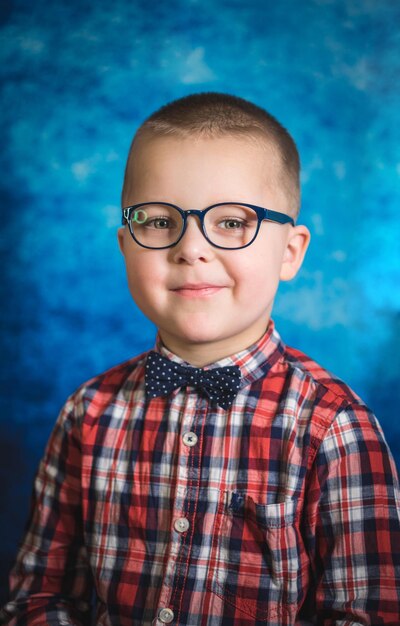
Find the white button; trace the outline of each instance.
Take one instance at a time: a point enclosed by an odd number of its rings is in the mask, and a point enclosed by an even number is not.
[[[190,525],[189,520],[183,517],[178,519],[174,521],[174,527],[177,532],[186,532],[189,528]]]
[[[166,623],[171,623],[174,618],[174,614],[172,610],[168,608],[164,608],[159,611],[159,615],[158,616],[161,622]]]
[[[184,445],[191,447],[197,444],[198,440],[198,439],[197,435],[193,432],[188,432],[184,433],[182,438]]]

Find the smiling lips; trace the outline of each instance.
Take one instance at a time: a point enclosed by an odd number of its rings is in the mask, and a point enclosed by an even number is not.
[[[194,298],[210,296],[214,294],[223,289],[223,286],[204,283],[194,284],[188,283],[178,287],[171,290],[179,296],[190,298]]]

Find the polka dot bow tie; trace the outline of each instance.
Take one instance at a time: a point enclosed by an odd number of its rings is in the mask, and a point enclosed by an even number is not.
[[[241,373],[239,366],[228,366],[206,370],[189,366],[183,366],[168,359],[153,351],[147,357],[145,375],[145,390],[148,397],[166,396],[179,387],[191,386],[201,390],[213,401],[217,402],[222,408],[227,409],[232,403],[240,388]]]

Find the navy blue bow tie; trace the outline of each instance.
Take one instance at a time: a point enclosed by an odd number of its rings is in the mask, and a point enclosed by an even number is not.
[[[203,391],[211,401],[215,401],[224,409],[228,408],[233,402],[239,390],[241,377],[240,368],[234,365],[206,370],[189,366],[183,366],[168,359],[153,351],[147,355],[145,374],[145,390],[148,397],[166,396],[174,390],[180,387],[192,386]]]

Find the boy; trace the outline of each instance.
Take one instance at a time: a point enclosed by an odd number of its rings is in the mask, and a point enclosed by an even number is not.
[[[360,399],[345,385],[300,352],[284,346],[269,316],[279,281],[292,279],[300,268],[310,237],[307,227],[294,224],[299,206],[299,162],[295,144],[285,129],[266,112],[245,100],[222,94],[205,93],[182,98],[157,111],[140,128],[130,149],[123,190],[123,225],[118,234],[133,300],[158,327],[156,348],[89,381],[69,398],[58,420],[38,472],[31,520],[11,577],[12,599],[2,613],[13,624],[88,624],[91,596],[96,596],[96,624],[106,625],[273,626],[400,624],[400,506],[395,467],[377,421]]]

